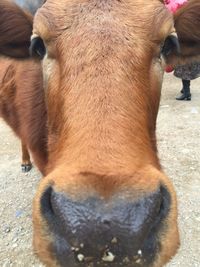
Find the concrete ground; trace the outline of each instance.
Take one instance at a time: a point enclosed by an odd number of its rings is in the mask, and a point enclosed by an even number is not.
[[[200,79],[192,82],[192,102],[176,101],[175,97],[181,86],[181,81],[173,77],[173,74],[166,74],[162,94],[162,98],[158,120],[158,127],[157,132],[160,158],[165,171],[172,180],[177,191],[179,207],[179,221],[181,237],[181,246],[179,251],[172,261],[166,267],[200,267],[200,176]],[[10,129],[0,120],[0,217],[0,267],[29,267],[33,266],[37,267],[42,266],[32,254],[32,235],[31,210],[32,200],[40,178],[38,171],[34,168],[30,173],[26,174],[21,173],[20,166],[20,142],[12,133]]]

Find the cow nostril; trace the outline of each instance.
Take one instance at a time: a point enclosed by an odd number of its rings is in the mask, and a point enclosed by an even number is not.
[[[160,189],[160,195],[157,208],[157,216],[155,216],[155,220],[153,226],[156,226],[160,224],[166,217],[169,212],[170,208],[170,195],[166,188],[163,186],[161,186]]]
[[[52,205],[51,199],[53,190],[51,186],[49,186],[44,192],[41,198],[41,203],[40,201],[41,207],[41,211],[44,216],[51,217],[54,215],[54,211]]]
[[[109,223],[111,222],[105,219],[104,221],[103,219],[103,224],[107,226],[110,226],[111,223]]]
[[[158,215],[162,217],[162,213],[163,214],[165,210],[165,206],[164,199],[162,198],[160,203],[160,207],[159,210]]]
[[[167,215],[169,213],[171,200],[170,197],[170,195],[167,189],[163,186],[161,186],[160,190],[162,198],[160,206],[159,215],[163,220]]]

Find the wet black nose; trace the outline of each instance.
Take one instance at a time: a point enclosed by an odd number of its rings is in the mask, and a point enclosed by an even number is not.
[[[44,193],[41,199],[41,211],[48,224],[49,230],[52,234],[54,240],[51,248],[57,260],[61,266],[71,267],[80,266],[110,266],[114,267],[123,266],[149,266],[156,256],[160,248],[158,239],[158,235],[162,228],[162,223],[168,212],[170,207],[170,196],[168,192],[164,187],[160,187],[157,191],[150,194],[137,200],[132,201],[116,196],[108,201],[97,198],[89,198],[80,202],[73,201],[64,194],[56,192],[50,186]]]

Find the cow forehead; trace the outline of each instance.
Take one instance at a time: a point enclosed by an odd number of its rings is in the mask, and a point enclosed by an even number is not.
[[[124,26],[131,32],[141,37],[149,35],[153,39],[162,39],[173,30],[173,20],[171,15],[162,3],[158,0],[145,1],[143,0],[125,0],[121,1],[117,0],[62,0],[58,1],[52,0],[47,0],[46,2],[36,15],[34,23],[34,33],[41,35],[45,39],[50,39],[58,36],[68,29],[72,30],[80,29],[80,27],[84,27],[84,29],[94,29],[99,26],[103,28],[110,27],[120,27]]]

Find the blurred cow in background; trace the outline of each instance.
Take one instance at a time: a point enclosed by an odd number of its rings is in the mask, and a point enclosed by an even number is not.
[[[0,58],[0,67],[1,65],[0,74],[0,115],[8,125],[12,128],[15,133],[21,139],[22,155],[22,159],[21,166],[23,172],[28,172],[32,167],[32,165],[27,145],[30,147],[34,146],[34,150],[39,150],[35,144],[35,140],[32,140],[31,145],[26,141],[27,137],[27,133],[20,130],[18,124],[23,125],[23,122],[20,122],[25,109],[27,110],[26,103],[21,104],[21,100],[24,98],[20,95],[28,94],[30,87],[31,89],[32,92],[37,92],[38,88],[38,83],[40,84],[41,78],[37,82],[36,77],[34,81],[34,78],[36,73],[40,72],[39,64],[36,68],[35,63],[31,62],[24,61],[18,62],[20,61],[11,60],[7,58]],[[13,0],[13,2],[26,10],[30,12],[34,15],[38,8],[41,7],[45,0]],[[8,48],[12,47],[15,54],[18,48],[18,44],[13,46],[13,40],[16,40],[16,34],[21,34],[16,32],[14,36],[10,35],[6,42],[1,35],[1,40],[3,40],[5,46],[1,47],[1,52],[5,55]],[[22,13],[21,14],[22,23],[24,23],[25,31],[23,31],[26,35],[27,29],[31,35],[32,28],[32,17],[28,13],[24,16],[25,13],[20,9],[18,14]],[[20,46],[24,41],[24,48],[28,51],[29,46],[29,42],[20,36],[20,41],[19,39]],[[4,26],[4,32],[9,32],[10,28],[8,25],[1,25],[1,30]],[[18,17],[16,17],[16,21],[13,21],[13,25],[9,25],[12,27],[14,24],[17,28],[19,22]],[[10,5],[10,7],[14,8],[14,5]],[[8,14],[6,14],[6,18],[8,19]],[[19,31],[22,30],[18,27]],[[28,128],[27,124],[25,128]],[[18,55],[21,57],[21,54]]]

